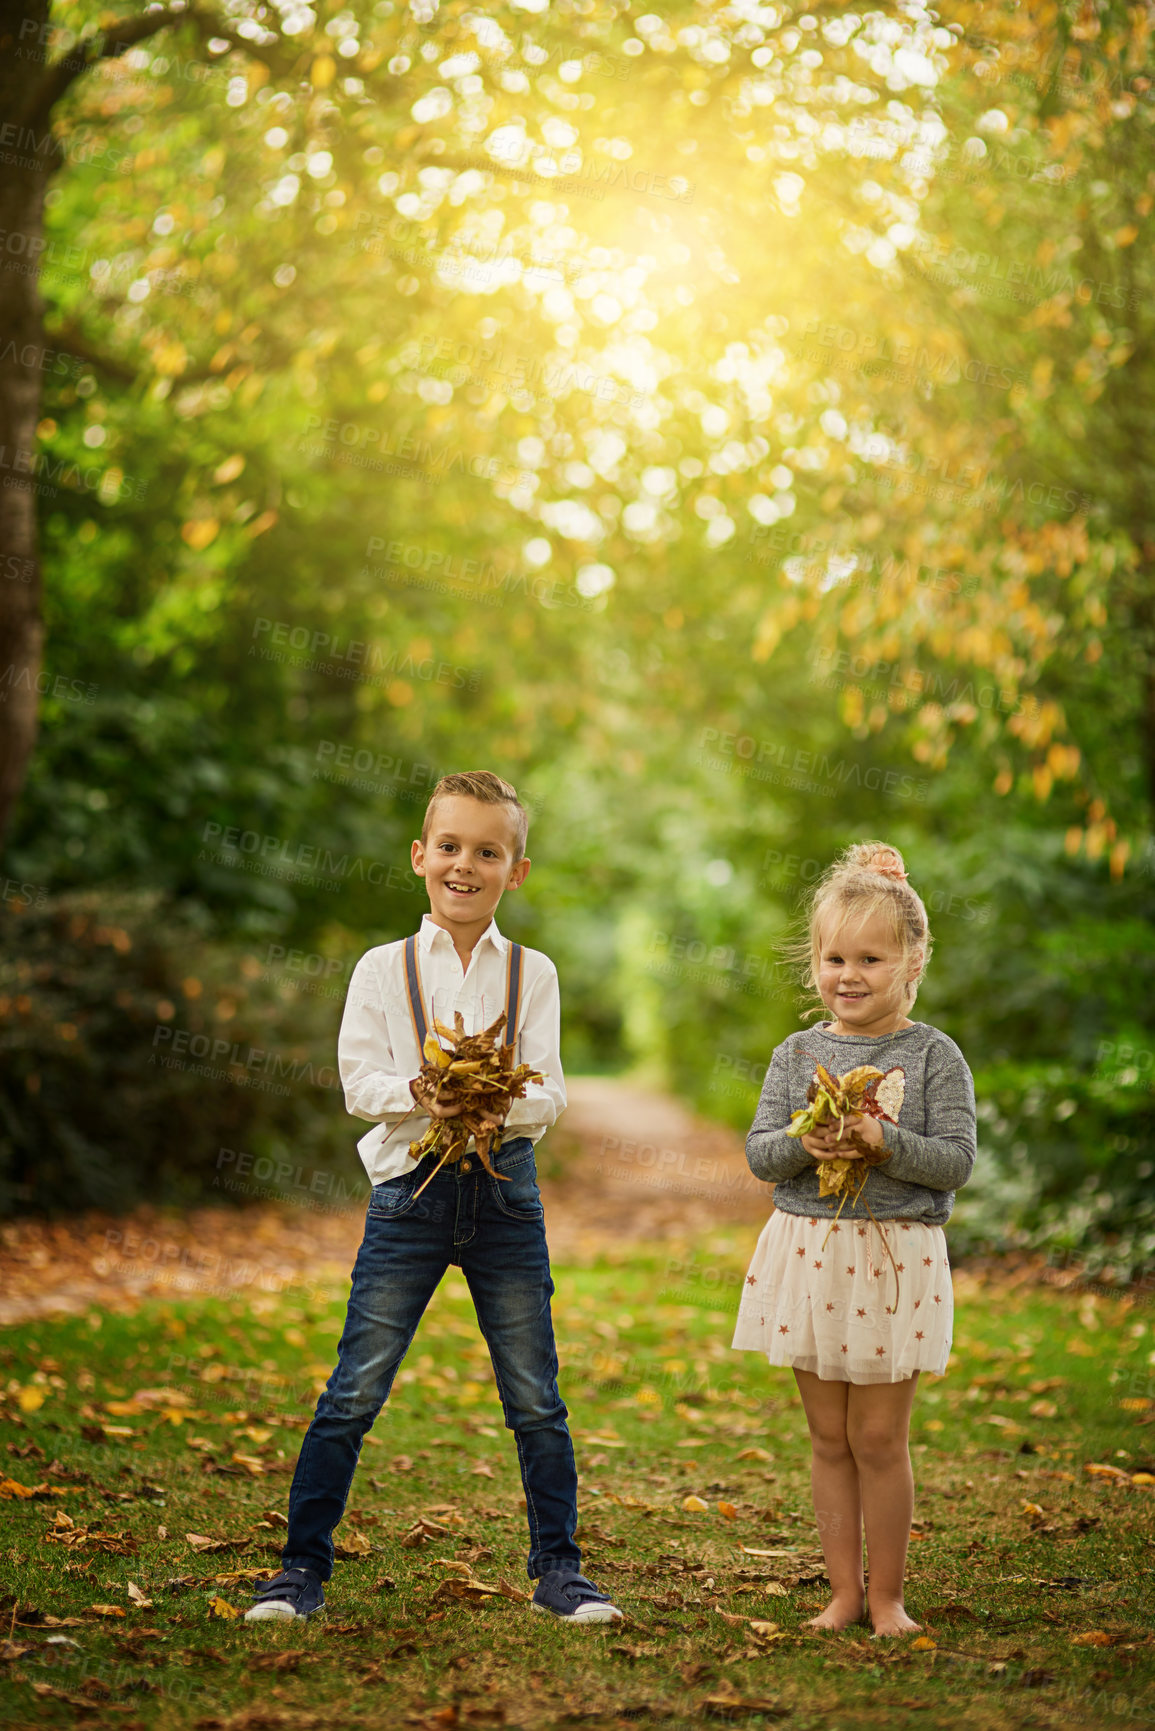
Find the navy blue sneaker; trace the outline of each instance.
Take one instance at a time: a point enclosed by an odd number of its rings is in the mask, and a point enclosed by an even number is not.
[[[323,1585],[319,1576],[311,1570],[294,1568],[280,1573],[256,1590],[256,1603],[244,1614],[244,1620],[253,1621],[279,1619],[306,1618],[322,1610],[324,1605]]]
[[[533,1594],[532,1607],[535,1611],[546,1612],[573,1622],[590,1623],[608,1623],[622,1620],[623,1612],[584,1576],[572,1569],[555,1569],[539,1577]]]

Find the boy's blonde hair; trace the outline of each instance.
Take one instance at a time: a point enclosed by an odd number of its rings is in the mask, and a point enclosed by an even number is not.
[[[426,844],[434,807],[440,798],[452,796],[462,796],[472,798],[486,804],[503,805],[511,808],[516,823],[515,863],[524,856],[528,830],[528,815],[512,785],[488,770],[456,773],[442,777],[432,791],[424,816],[421,833],[422,845]]]
[[[926,907],[908,881],[902,854],[889,844],[875,840],[850,845],[826,871],[809,894],[807,929],[790,947],[791,958],[799,965],[807,993],[817,994],[823,931],[852,920],[860,926],[880,914],[886,921],[901,953],[908,984],[904,1000],[907,1010],[913,1005],[931,953],[932,941]],[[826,1007],[820,1001],[807,1014],[826,1014]]]

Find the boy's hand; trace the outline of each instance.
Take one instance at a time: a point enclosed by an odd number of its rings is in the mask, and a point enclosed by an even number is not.
[[[444,1120],[459,1116],[466,1108],[466,1103],[452,1104],[442,1104],[435,1100],[433,1088],[420,1075],[409,1082],[410,1091],[416,1103],[433,1118]],[[487,1113],[478,1115],[483,1130],[496,1131],[502,1126],[505,1118]]]
[[[434,1097],[434,1091],[420,1075],[409,1082],[410,1091],[416,1103],[431,1116],[438,1119],[446,1119],[459,1115],[464,1109],[464,1102],[456,1105],[438,1103]]]

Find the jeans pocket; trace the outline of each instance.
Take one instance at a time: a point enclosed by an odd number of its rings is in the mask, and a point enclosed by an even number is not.
[[[502,1176],[487,1179],[502,1211],[512,1218],[520,1220],[541,1220],[544,1211],[537,1182],[536,1166],[532,1144],[528,1144],[524,1151],[516,1150],[507,1164],[499,1155],[495,1163],[495,1170]]]
[[[368,1205],[368,1211],[372,1214],[395,1217],[406,1212],[414,1203],[416,1190],[415,1172],[402,1174],[373,1186]]]

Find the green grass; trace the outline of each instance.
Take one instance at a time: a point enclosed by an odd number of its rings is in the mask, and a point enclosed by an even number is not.
[[[453,1273],[439,1292],[362,1459],[340,1538],[362,1553],[337,1565],[325,1615],[304,1626],[246,1626],[213,1610],[249,1602],[239,1571],[275,1568],[292,1466],[313,1400],[328,1372],[343,1314],[344,1289],[175,1304],[33,1324],[0,1334],[3,1440],[0,1473],[52,1494],[0,1501],[0,1579],[6,1592],[0,1718],[10,1726],[425,1725],[703,1725],[710,1697],[777,1705],[798,1729],[868,1726],[1143,1726],[1155,1723],[1153,1488],[1087,1474],[1087,1462],[1136,1473],[1155,1453],[1152,1311],[1125,1300],[958,1279],[955,1358],[944,1380],[923,1379],[912,1431],[918,1537],[911,1545],[907,1604],[928,1626],[924,1645],[799,1632],[822,1602],[803,1417],[790,1375],[727,1346],[749,1237],[714,1233],[690,1251],[555,1271],[564,1386],[578,1451],[588,1570],[628,1611],[625,1627],[582,1631],[551,1622],[502,1597],[474,1606],[447,1595],[455,1559],[524,1590],[525,1528],[515,1461],[463,1280]],[[419,1548],[398,1542],[423,1514],[444,1529]],[[186,1533],[232,1541],[229,1552],[197,1552]],[[62,1511],[73,1543],[46,1539]],[[737,1723],[770,1723],[751,1709],[733,1708]],[[689,1493],[709,1503],[704,1514],[682,1509]],[[130,1602],[129,1582],[154,1603],[146,1610]]]

